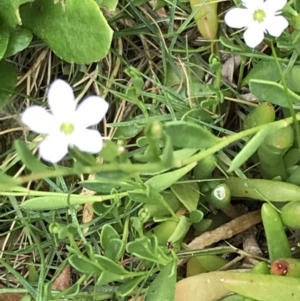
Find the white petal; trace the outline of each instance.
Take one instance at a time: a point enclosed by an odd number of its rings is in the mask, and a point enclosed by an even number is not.
[[[269,0],[265,1],[264,5],[266,12],[272,13],[271,14],[282,10],[282,8],[286,5],[287,1],[285,0]]]
[[[56,163],[62,159],[67,154],[68,150],[68,142],[64,135],[63,135],[58,132],[54,134],[51,134],[44,139],[39,146],[39,152],[41,156],[44,160],[49,162],[52,163]]]
[[[246,44],[250,47],[253,48],[260,44],[263,41],[264,37],[264,33],[262,28],[258,26],[251,26],[245,31],[243,36]]]
[[[21,117],[21,121],[31,130],[37,133],[42,134],[48,134],[52,132],[57,126],[57,124],[53,115],[47,112],[43,107],[39,106],[31,106],[25,110]]]
[[[80,150],[84,152],[93,153],[99,153],[103,146],[103,143],[102,138],[99,132],[95,130],[85,129],[84,130],[80,130],[75,132],[72,136],[72,144],[78,148]]]
[[[242,2],[244,7],[246,7],[248,9],[252,10],[261,9],[264,5],[264,0],[243,0]]]
[[[265,27],[266,25],[266,29],[270,35],[277,37],[279,37],[282,33],[288,26],[288,21],[282,16],[274,16],[272,17],[267,19],[266,22]]]
[[[105,100],[100,97],[96,96],[91,96],[87,98],[79,105],[75,114],[74,121],[75,122],[77,126],[84,128],[94,125],[100,122],[104,117],[108,109],[109,105]]]
[[[249,23],[251,19],[251,15],[249,15],[249,11],[246,9],[237,8],[233,8],[227,12],[224,18],[225,21],[228,26],[234,28],[239,28],[248,27]]]
[[[74,114],[76,108],[76,104],[72,88],[68,83],[62,80],[58,79],[51,84],[48,93],[48,100],[50,108],[54,116],[62,121],[65,120],[69,120]]]

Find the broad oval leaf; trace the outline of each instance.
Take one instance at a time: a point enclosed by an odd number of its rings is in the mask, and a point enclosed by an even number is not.
[[[186,207],[189,212],[191,212],[197,209],[198,203],[200,198],[200,194],[199,190],[198,183],[194,182],[190,182],[192,183],[175,184],[170,187],[173,192],[184,206]]]
[[[9,27],[5,24],[1,24],[0,27],[0,60],[4,55],[5,53],[9,42],[10,32]],[[2,80],[2,77],[1,78]]]
[[[117,231],[109,224],[105,224],[102,229],[101,232],[100,237],[100,241],[102,248],[104,248],[105,251],[108,247],[109,243],[112,239],[120,239],[120,237]]]
[[[173,122],[168,122],[166,125],[166,132],[171,138],[174,146],[185,148],[206,148],[211,147],[220,142],[222,140],[215,136],[202,126],[193,123],[182,121],[175,121]]]
[[[82,257],[74,254],[69,257],[69,261],[72,266],[77,270],[83,273],[89,274],[90,273],[94,273],[99,274],[102,272],[99,268],[92,264],[92,262],[90,261],[84,260],[86,259]]]
[[[95,254],[95,259],[98,264],[105,270],[117,275],[125,275],[129,273],[128,271],[127,271],[121,266],[114,262],[110,259],[101,255]]]
[[[298,65],[294,66],[293,66],[289,73],[286,76],[286,81],[288,88],[292,90],[294,92],[299,93],[300,91],[299,80],[300,82],[300,66]]]
[[[261,60],[256,64],[254,66],[243,80],[243,84],[248,84],[251,79],[261,80],[266,80],[274,82],[278,82],[280,79],[280,73],[276,64],[272,61]],[[287,66],[285,64],[281,64],[281,68],[284,70]]]
[[[0,3],[0,18],[3,23],[8,25],[8,26],[13,28],[17,26],[17,25],[21,25],[22,23],[19,12],[19,7],[23,4],[30,2],[32,2],[35,0],[1,0]]]
[[[115,238],[110,240],[106,249],[105,248],[104,256],[116,262],[117,261],[123,256],[125,250],[125,246],[124,242],[120,239],[117,239]]]
[[[58,57],[71,63],[86,64],[99,60],[106,56],[110,47],[113,33],[96,2],[92,0],[69,0],[61,1],[37,0],[32,4],[26,4],[22,6],[20,10],[23,24],[23,26],[29,28],[38,36],[45,41]]]
[[[176,268],[177,264],[176,260],[174,260],[167,265],[161,269],[159,273],[150,285],[147,291],[145,301],[174,301],[175,299],[175,288],[176,280],[177,272],[176,274],[177,269]]]
[[[5,52],[4,57],[8,57],[13,55],[21,51],[26,48],[30,43],[33,37],[33,35],[31,31],[25,28],[19,28],[13,31],[12,31],[10,35],[9,40],[6,51]]]
[[[261,101],[267,101],[279,106],[283,107],[288,108],[287,96],[282,85],[279,84],[274,82],[263,80],[253,80],[255,79],[251,80],[250,81],[249,85],[250,89],[251,93],[252,93]],[[288,93],[291,101],[293,104],[297,104],[300,105],[300,96],[288,89]]]

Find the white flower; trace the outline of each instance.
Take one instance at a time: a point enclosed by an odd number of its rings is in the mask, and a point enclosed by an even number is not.
[[[227,25],[233,28],[247,28],[243,36],[245,41],[248,46],[253,48],[263,41],[264,37],[264,33],[268,32],[271,35],[275,37],[279,37],[283,31],[288,27],[288,21],[284,17],[280,15],[280,11],[284,6],[286,4],[286,0],[242,0],[244,8],[234,8],[228,11],[225,16],[225,21]]]
[[[55,163],[61,160],[68,153],[68,147],[75,147],[84,152],[93,153],[97,153],[102,149],[103,145],[101,134],[97,130],[89,129],[87,127],[98,124],[104,117],[108,109],[108,103],[100,97],[96,96],[91,96],[87,98],[77,107],[73,91],[70,85],[62,80],[55,80],[49,89],[48,96],[49,104],[52,114],[48,113],[43,107],[34,105],[28,108],[23,113],[21,118],[23,123],[31,130],[40,134],[46,134],[47,136],[39,146],[39,151],[42,158],[48,162]]]

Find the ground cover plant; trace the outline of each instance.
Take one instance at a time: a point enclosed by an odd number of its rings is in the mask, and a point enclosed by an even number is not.
[[[300,207],[300,87],[299,47],[300,43],[300,0],[270,0],[219,1],[212,0],[2,0],[0,4],[0,150],[1,235],[0,240],[0,301],[57,300],[118,300],[259,301],[300,300],[299,284],[300,270],[299,251]]]

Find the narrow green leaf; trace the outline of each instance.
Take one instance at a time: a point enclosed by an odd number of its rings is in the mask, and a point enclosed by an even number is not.
[[[197,165],[197,162],[195,162],[176,170],[169,172],[157,175],[151,178],[144,183],[149,186],[150,186],[159,192],[164,190],[168,188],[175,183],[185,175]]]
[[[270,127],[265,127],[254,136],[242,149],[235,157],[232,162],[229,169],[228,168],[228,172],[231,172],[238,168],[243,164],[253,155],[269,133],[270,131]]]
[[[196,124],[183,121],[175,121],[166,123],[166,132],[171,138],[174,146],[185,148],[207,148],[213,146],[221,141],[221,139],[215,136],[202,126]]]
[[[19,186],[18,180],[5,174],[0,171],[0,187],[6,189],[12,188],[14,187]]]
[[[28,292],[29,294],[33,296],[34,299],[38,298],[37,297],[37,292],[35,288],[31,286],[28,282],[16,269],[12,267],[8,264],[6,259],[1,259],[0,257],[0,263],[2,267],[6,269],[6,271],[12,275]]]
[[[91,200],[85,196],[76,195],[70,196],[70,200],[68,200],[68,196],[64,196],[49,196],[35,197],[27,200],[27,201],[20,205],[21,208],[25,210],[54,210],[68,207],[70,203],[70,205],[79,205],[91,202]],[[98,198],[101,199],[101,197]]]
[[[17,83],[17,73],[14,67],[5,61],[4,60],[0,62],[0,80],[1,78],[0,85],[0,109],[7,105],[10,101],[10,97],[14,91]]]
[[[274,275],[265,275],[245,273],[227,273],[222,280],[223,285],[227,288],[237,293],[256,300],[263,301],[296,301],[300,300],[299,278],[287,277],[282,277]]]
[[[105,179],[106,180],[100,179],[102,180],[96,178],[95,180],[88,180],[80,182],[78,183],[82,186],[90,190],[101,193],[102,194],[107,194],[111,193],[112,190],[119,191],[119,192],[124,191],[135,189],[135,185],[125,182],[126,181],[122,182],[113,181]]]
[[[243,179],[236,177],[230,177],[224,180],[224,181],[228,186],[230,190],[233,197],[240,198],[247,198],[264,201],[267,200],[271,202],[281,202],[300,201],[300,186],[284,182],[271,180],[261,179]]]
[[[23,140],[15,140],[14,143],[15,148],[21,160],[28,169],[34,172],[43,172],[49,170],[50,168],[45,165],[34,156],[31,151]]]
[[[234,43],[229,39],[226,37],[222,35],[221,35],[219,39],[220,39],[221,44],[230,49],[234,51],[234,50],[238,51],[242,51],[245,50],[238,45]]]
[[[160,157],[163,163],[166,168],[172,167],[174,157],[174,153],[173,146],[171,138],[167,135],[166,134],[165,141],[163,151]]]

